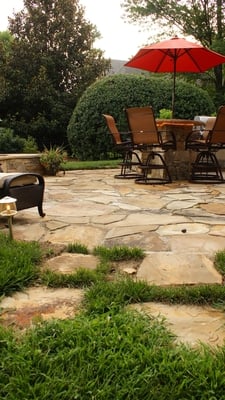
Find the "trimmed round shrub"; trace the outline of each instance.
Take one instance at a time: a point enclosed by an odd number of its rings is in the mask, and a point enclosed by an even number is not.
[[[113,155],[111,139],[102,114],[109,114],[113,115],[121,132],[127,131],[128,127],[125,115],[125,108],[152,105],[156,117],[159,117],[159,113],[161,109],[171,109],[172,95],[172,83],[171,79],[163,77],[147,77],[142,75],[124,74],[117,74],[119,75],[108,76],[97,81],[88,88],[83,94],[75,108],[69,123],[67,131],[69,142],[73,156],[80,160],[96,160],[107,159]],[[182,118],[193,119],[195,115],[210,115],[215,112],[215,108],[207,92],[202,89],[184,81],[177,79],[176,86],[175,118]]]

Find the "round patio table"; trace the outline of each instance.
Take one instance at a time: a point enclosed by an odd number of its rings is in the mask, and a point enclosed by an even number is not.
[[[191,133],[194,127],[198,127],[203,126],[206,124],[202,121],[193,120],[179,119],[156,119],[156,123],[159,130],[165,132],[167,132],[172,131],[174,134],[176,139],[177,147],[177,151],[180,150],[185,150],[185,142],[187,137],[189,133]]]

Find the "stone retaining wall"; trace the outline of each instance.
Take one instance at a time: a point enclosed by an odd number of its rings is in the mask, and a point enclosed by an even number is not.
[[[30,172],[37,173],[43,175],[44,175],[44,169],[42,165],[40,163],[40,158],[41,154],[1,154],[0,157],[0,162],[3,172]]]

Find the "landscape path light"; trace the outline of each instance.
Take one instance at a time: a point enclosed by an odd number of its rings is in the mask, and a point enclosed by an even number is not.
[[[6,196],[1,199],[0,200],[0,215],[1,215],[8,218],[9,234],[11,239],[13,239],[12,222],[12,218],[17,212],[16,203],[17,199],[7,196]]]

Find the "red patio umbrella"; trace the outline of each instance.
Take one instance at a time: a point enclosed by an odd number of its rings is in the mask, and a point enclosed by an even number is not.
[[[179,72],[181,73],[190,72],[196,73],[203,72],[220,64],[225,63],[225,56],[215,52],[200,45],[186,40],[186,39],[176,37],[163,41],[141,48],[137,53],[137,54],[128,61],[124,66],[141,69],[153,72],[169,73],[169,72],[173,73],[172,111],[174,115],[175,95],[175,91],[176,73]]]

